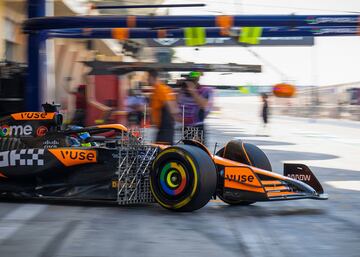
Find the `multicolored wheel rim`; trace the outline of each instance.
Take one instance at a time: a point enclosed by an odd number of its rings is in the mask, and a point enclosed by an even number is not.
[[[187,175],[183,166],[180,164],[176,162],[169,162],[161,169],[159,179],[160,177],[160,181],[161,189],[167,194],[173,196],[177,196],[181,194],[184,190],[187,182]]]

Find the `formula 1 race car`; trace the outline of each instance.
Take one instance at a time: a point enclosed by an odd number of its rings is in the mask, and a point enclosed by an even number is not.
[[[206,205],[210,199],[217,196],[223,201],[232,205],[246,205],[259,201],[287,200],[308,198],[315,199],[328,199],[320,184],[308,167],[296,164],[285,164],[284,176],[273,172],[270,162],[264,153],[254,145],[235,140],[229,142],[215,154],[210,153],[208,149],[198,141],[185,139],[180,143],[172,146],[158,145],[144,142],[139,135],[118,124],[101,125],[83,128],[75,127],[62,129],[62,116],[54,105],[45,104],[45,112],[29,112],[15,113],[0,119],[0,196],[14,197],[98,201],[112,201],[122,205],[155,202],[168,209],[180,211],[193,211]]]

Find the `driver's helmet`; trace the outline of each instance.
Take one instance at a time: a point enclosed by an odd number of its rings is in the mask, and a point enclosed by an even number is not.
[[[83,141],[85,141],[89,138],[91,137],[89,133],[90,132],[82,132],[77,134],[79,138]]]
[[[80,132],[82,133],[78,133],[78,136],[81,140],[81,146],[85,147],[94,146],[95,144],[96,143],[92,144],[91,142],[86,142],[88,138],[90,138],[91,137],[89,132]]]
[[[87,147],[94,146],[98,145],[94,142],[87,142],[87,139],[91,137],[90,133],[88,132],[82,132],[76,133],[76,130],[79,130],[84,128],[80,126],[76,126],[72,125],[73,126],[69,126],[69,129],[74,130],[74,135],[73,133],[71,137],[69,137],[69,142],[70,146],[80,146]]]

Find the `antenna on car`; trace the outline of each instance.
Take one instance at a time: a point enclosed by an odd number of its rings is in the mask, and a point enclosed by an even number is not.
[[[219,143],[215,142],[214,151],[213,155],[214,154],[215,156],[216,152],[216,151],[218,144]]]

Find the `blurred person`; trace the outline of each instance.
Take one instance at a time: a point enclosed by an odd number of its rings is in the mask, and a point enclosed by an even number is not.
[[[210,111],[212,107],[213,99],[213,92],[212,88],[202,86],[199,82],[202,73],[193,71],[187,75],[185,80],[180,80],[180,90],[179,97],[178,101],[181,108],[183,108],[184,114],[184,133],[185,135],[190,128],[198,128],[198,133],[197,137],[200,139],[202,138],[204,145],[206,136],[204,121],[206,117]]]
[[[75,111],[72,119],[70,123],[74,125],[82,126],[83,127],[85,126],[86,116],[87,103],[86,92],[86,87],[88,87],[84,84],[79,84],[75,92],[70,91],[70,89],[66,87],[64,87],[67,93],[72,95],[75,96]]]
[[[149,71],[148,78],[148,84],[153,87],[153,91],[150,97],[151,119],[152,123],[157,127],[157,131],[156,142],[164,144],[173,144],[174,139],[175,127],[175,122],[178,116],[179,112],[175,99],[175,95],[172,89],[168,86],[159,81],[158,76],[158,72],[154,70]]]
[[[117,119],[115,118],[114,113],[117,109],[118,105],[117,100],[113,99],[107,99],[105,102],[105,104],[108,109],[104,111],[102,122],[102,124],[108,124],[117,123]]]
[[[257,130],[256,135],[259,136],[269,136],[268,126],[269,116],[269,98],[267,94],[265,93],[261,93],[260,98],[261,96],[261,102],[262,102],[260,114],[261,118],[263,124]]]
[[[262,112],[261,114],[263,122],[263,126],[265,129],[268,123],[269,110],[268,95],[266,93],[262,93],[261,95],[262,103]]]
[[[140,126],[143,119],[143,115],[146,103],[146,101],[144,97],[140,94],[139,90],[130,89],[128,95],[127,102],[128,120],[128,124],[131,126]]]

